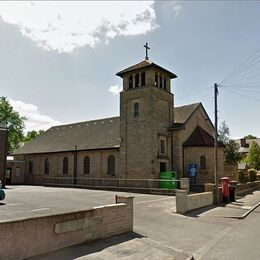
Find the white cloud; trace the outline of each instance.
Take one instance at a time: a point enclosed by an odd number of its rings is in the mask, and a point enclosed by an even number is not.
[[[101,42],[106,43],[118,35],[138,35],[146,33],[156,28],[155,18],[155,13],[153,5],[154,1],[142,1],[138,2],[134,1],[77,1],[37,1],[33,2],[17,1],[0,1],[0,15],[4,22],[18,26],[23,35],[29,37],[41,47],[48,50],[56,50],[59,52],[70,52],[79,47],[87,45],[94,47]]]
[[[36,130],[46,130],[52,126],[55,125],[62,124],[60,123],[62,122],[55,120],[49,116],[41,114],[38,109],[38,107],[33,104],[25,103],[22,101],[18,100],[14,100],[9,98],[9,101],[15,111],[19,112],[20,115],[25,117],[28,119],[26,120],[25,121],[25,126],[27,131]]]
[[[178,4],[176,5],[175,6],[174,4],[173,9],[176,15],[178,15],[181,9],[182,9],[182,5]]]
[[[119,95],[119,94],[122,90],[122,86],[117,85],[114,85],[110,86],[108,91],[112,93],[114,95]]]

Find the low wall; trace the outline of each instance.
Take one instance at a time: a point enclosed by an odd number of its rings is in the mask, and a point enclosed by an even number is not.
[[[201,193],[193,194],[188,195],[188,191],[182,190],[176,190],[176,212],[182,214],[184,214],[189,211],[208,206],[213,204],[213,193],[211,192],[205,192]]]
[[[239,183],[236,185],[236,195],[242,195],[253,191],[260,188],[260,181],[253,181],[255,182]],[[205,191],[210,191],[214,193],[214,184],[210,183],[206,183],[205,186]],[[222,189],[221,187],[217,187],[219,188],[219,201],[222,202],[223,202],[222,193]]]
[[[116,204],[97,207],[82,211],[68,213],[37,217],[8,222],[4,222],[0,223],[0,235],[1,239],[0,252],[0,259],[22,259],[41,254],[65,247],[115,235],[133,230],[133,197],[116,196]]]
[[[259,188],[260,188],[260,181],[253,181],[255,182],[250,182],[239,184],[241,183],[237,184],[237,189],[236,191],[237,195],[241,195],[245,193],[251,192]]]

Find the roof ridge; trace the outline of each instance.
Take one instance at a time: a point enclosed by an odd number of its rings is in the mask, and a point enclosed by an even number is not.
[[[103,118],[92,120],[85,121],[81,121],[77,122],[64,124],[58,125],[53,126],[47,130],[47,131],[52,128],[59,127],[71,126],[81,124],[83,124],[95,122],[107,120],[117,119],[121,119],[120,118],[119,116],[115,116],[113,117]]]
[[[197,103],[192,103],[187,105],[177,106],[179,107],[174,107],[174,109],[179,108],[181,108],[190,106],[197,105],[197,106],[203,103],[199,102],[195,102]]]

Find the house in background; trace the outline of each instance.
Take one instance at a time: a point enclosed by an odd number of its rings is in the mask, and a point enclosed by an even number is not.
[[[243,159],[244,158],[246,157],[253,142],[256,142],[260,147],[260,138],[253,139],[249,139],[241,138],[242,139],[237,139],[236,141],[239,145],[239,151]]]

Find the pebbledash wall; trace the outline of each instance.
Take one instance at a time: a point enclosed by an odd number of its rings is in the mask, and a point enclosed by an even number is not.
[[[1,239],[0,254],[0,259],[11,260],[15,259],[18,260],[49,252],[57,249],[98,239],[104,238],[123,233],[133,231],[133,197],[129,196],[116,196],[116,204],[101,206],[81,211],[30,218],[13,221],[0,222],[0,235]]]
[[[26,174],[25,175],[24,182],[27,184],[42,184],[45,178],[51,177],[74,178],[75,156],[74,158],[75,152],[74,150],[73,152],[53,153],[25,155],[17,155],[15,159],[26,161],[25,170]],[[108,149],[104,150],[82,151],[77,151],[77,163],[76,178],[115,178],[114,176],[108,175],[108,158],[111,154],[115,156],[115,176],[118,176],[118,161],[119,153],[118,149]],[[84,174],[84,159],[87,155],[90,159],[90,174]],[[63,160],[66,156],[68,159],[68,174],[63,174]],[[45,174],[45,161],[47,158],[49,161],[49,174]],[[32,159],[33,163],[32,173],[29,173],[29,160]]]

